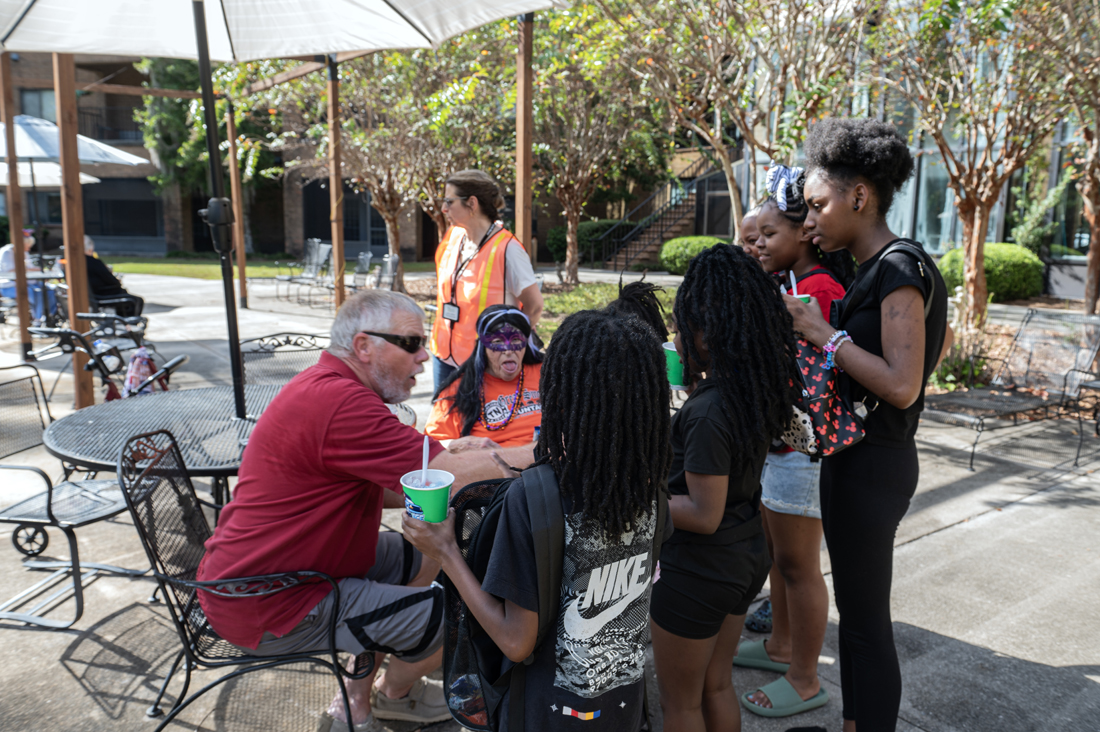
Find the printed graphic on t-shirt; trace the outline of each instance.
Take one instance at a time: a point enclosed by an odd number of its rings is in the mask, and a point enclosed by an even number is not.
[[[489,422],[500,422],[508,418],[515,392],[508,394],[501,394],[492,399],[486,398],[485,405],[485,416]],[[541,411],[540,393],[537,389],[533,390],[525,388],[515,415],[517,417]]]
[[[655,512],[642,520],[638,531],[626,533],[618,540],[609,543],[604,531],[594,524],[584,521],[579,511],[565,518],[565,555],[557,639],[555,686],[585,698],[594,698],[621,686],[637,682],[643,674],[645,648],[648,641],[648,604],[652,583],[651,550],[656,521]]]

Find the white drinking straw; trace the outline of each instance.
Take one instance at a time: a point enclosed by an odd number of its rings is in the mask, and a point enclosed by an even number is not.
[[[428,478],[427,474],[429,458],[429,451],[430,445],[429,436],[425,434],[423,445],[422,479],[422,487],[428,487]]]
[[[791,286],[791,296],[798,297],[797,285],[795,277],[793,271],[789,270],[789,275]]]

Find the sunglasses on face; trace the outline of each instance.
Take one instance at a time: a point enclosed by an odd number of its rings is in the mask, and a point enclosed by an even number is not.
[[[425,336],[417,335],[401,335],[364,331],[360,332],[380,338],[402,349],[411,354],[416,354],[420,349],[426,340]]]

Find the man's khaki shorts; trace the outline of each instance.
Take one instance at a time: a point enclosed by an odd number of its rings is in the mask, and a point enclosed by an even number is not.
[[[339,581],[340,597],[337,612],[336,645],[339,650],[357,655],[367,651],[385,652],[409,662],[421,661],[441,647],[443,640],[443,588],[435,583],[428,587],[410,587],[404,586],[418,575],[423,556],[397,532],[384,531],[379,534],[375,564],[364,578],[347,578]],[[329,646],[329,623],[336,593],[328,593],[295,628],[281,638],[265,632],[254,654],[266,656],[327,650]]]

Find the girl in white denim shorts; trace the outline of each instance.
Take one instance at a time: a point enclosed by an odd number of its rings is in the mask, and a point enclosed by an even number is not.
[[[822,530],[819,480],[821,465],[808,456],[781,445],[768,454],[761,480],[764,521],[767,541],[773,564],[770,574],[772,617],[772,634],[769,640],[742,644],[733,665],[776,671],[785,676],[742,697],[742,702],[749,711],[766,716],[790,716],[822,705],[828,700],[817,675],[817,660],[823,643],[827,620],[828,596],[820,565]],[[808,210],[803,199],[801,169],[772,166],[768,179],[771,194],[761,207],[756,223],[760,231],[761,265],[770,273],[786,271],[797,283],[797,294],[814,296],[827,319],[832,301],[842,299],[845,293],[842,281],[854,275],[850,254],[840,253],[846,260],[822,254],[805,235],[801,226]]]

